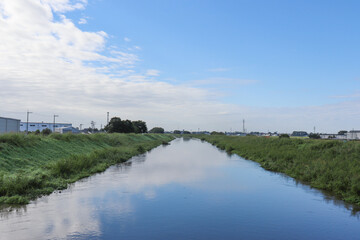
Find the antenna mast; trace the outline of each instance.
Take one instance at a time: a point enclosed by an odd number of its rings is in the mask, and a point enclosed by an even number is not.
[[[243,119],[243,133],[245,133],[245,119]]]

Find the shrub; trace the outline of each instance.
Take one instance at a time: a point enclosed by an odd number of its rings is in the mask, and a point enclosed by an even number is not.
[[[43,129],[41,133],[43,134],[41,135],[46,135],[44,136],[51,134],[52,132],[50,129],[46,128],[47,129]]]
[[[150,133],[158,133],[163,134],[164,133],[164,129],[160,127],[156,127],[152,128],[149,132]]]
[[[309,136],[309,138],[316,139],[320,139],[321,138],[319,134],[314,133],[310,133]]]
[[[279,138],[289,138],[291,137],[287,134],[280,134]]]

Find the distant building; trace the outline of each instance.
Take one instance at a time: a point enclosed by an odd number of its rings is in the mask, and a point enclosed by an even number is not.
[[[60,128],[55,128],[55,132],[63,134],[68,133],[79,134],[82,132],[78,129],[73,127],[58,127]]]
[[[321,139],[338,139],[338,134],[326,134],[320,133],[322,134],[319,134]],[[342,136],[344,136],[343,134]]]
[[[20,120],[16,119],[1,117],[0,118],[0,134],[4,133],[15,132],[17,132],[16,133],[20,131]]]
[[[321,133],[319,134],[321,139],[329,139],[346,140],[353,140],[360,139],[360,131],[355,131],[353,132],[351,131],[345,134],[329,134]]]
[[[294,132],[290,135],[293,137],[308,137],[308,133],[304,131],[292,131]]]
[[[37,130],[41,131],[40,132],[45,129],[50,129],[52,132],[54,129],[54,125],[53,123],[35,122],[29,122],[28,125],[28,130],[29,132],[33,132]],[[55,123],[55,130],[56,128],[67,127],[72,127],[72,124],[70,123]],[[25,132],[27,128],[27,122],[21,122],[20,125],[20,130],[21,132]]]
[[[257,136],[261,136],[261,133],[259,132],[251,132],[247,135]]]
[[[347,138],[347,136],[346,135],[338,134],[336,135],[335,136],[336,139],[346,140]]]
[[[359,140],[360,138],[360,130],[352,130],[346,133],[346,135],[347,139],[352,140]]]

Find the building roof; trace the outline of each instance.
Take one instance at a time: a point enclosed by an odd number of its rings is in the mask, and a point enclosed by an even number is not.
[[[53,122],[49,123],[51,122],[27,122],[30,124],[54,124]],[[55,124],[71,124],[73,123],[65,123],[55,122]],[[20,122],[23,123],[28,123],[26,122]]]
[[[11,120],[22,121],[19,119],[10,118],[4,117],[0,117],[2,119],[7,119]]]
[[[72,126],[67,126],[69,127],[58,127],[54,129],[77,129],[78,131],[78,129]]]

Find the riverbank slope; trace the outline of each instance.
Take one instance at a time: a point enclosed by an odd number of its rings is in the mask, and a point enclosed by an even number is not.
[[[0,135],[0,204],[24,204],[39,196],[52,193],[55,190],[65,189],[69,184],[98,172],[101,172],[113,164],[124,162],[133,156],[143,153],[159,145],[170,141],[174,138],[168,135],[158,134],[95,134],[91,135],[55,134],[48,136],[13,134]]]
[[[344,201],[360,206],[360,142],[346,142],[330,140],[296,139],[253,137],[249,136],[245,137],[213,135],[207,135],[197,136],[193,135],[214,145],[231,153],[237,154],[242,157],[260,163],[262,167],[268,170],[284,173],[313,187],[325,190],[330,192]]]

